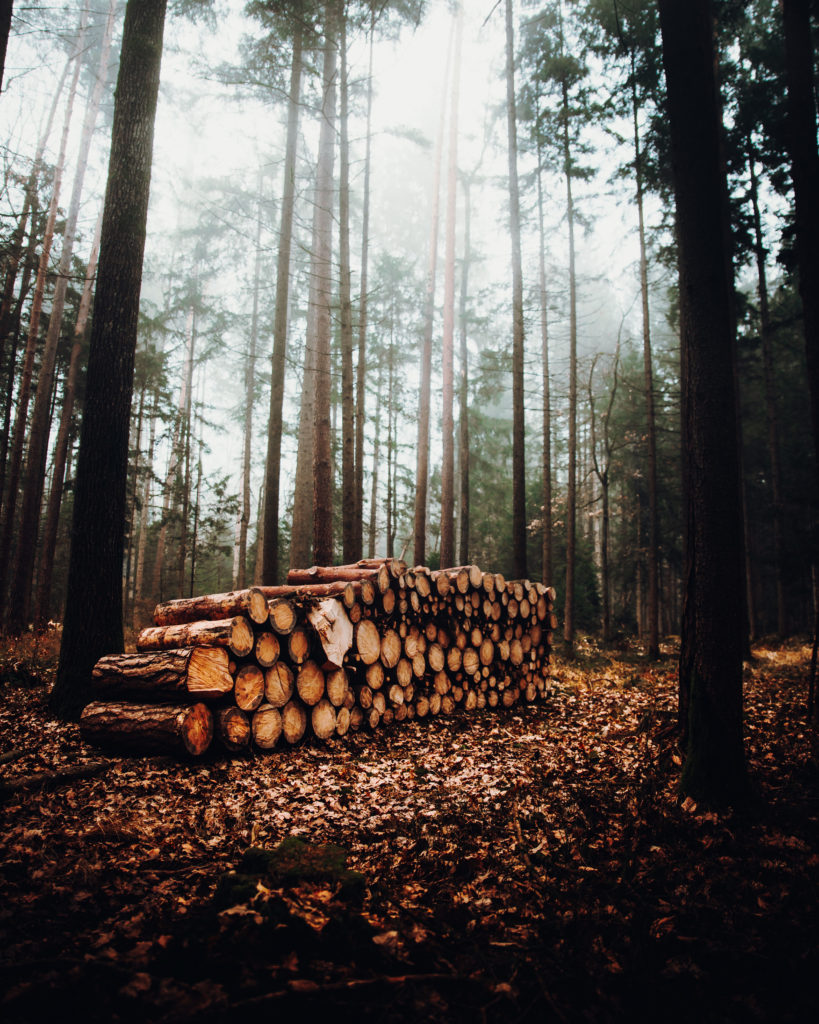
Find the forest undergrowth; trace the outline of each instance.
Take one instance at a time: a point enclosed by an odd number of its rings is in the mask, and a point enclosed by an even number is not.
[[[283,1019],[329,1011],[337,1021],[616,1021],[651,1014],[664,1021],[802,1021],[816,1018],[819,965],[819,790],[804,715],[809,644],[757,645],[746,673],[746,743],[756,800],[743,813],[710,813],[675,796],[681,761],[675,729],[676,665],[670,647],[663,662],[649,667],[635,651],[613,651],[586,644],[571,665],[556,659],[554,695],[539,706],[452,716],[255,757],[213,756],[194,764],[106,755],[81,743],[77,726],[51,722],[45,709],[57,641],[47,634],[0,651],[0,1013],[5,1021],[229,1021],[274,1014]]]

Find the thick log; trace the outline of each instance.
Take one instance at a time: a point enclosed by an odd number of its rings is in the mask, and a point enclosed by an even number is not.
[[[335,598],[328,598],[314,603],[310,602],[305,605],[306,617],[318,635],[328,664],[340,668],[353,642],[353,626],[341,601]]]
[[[297,614],[296,609],[292,601],[286,598],[279,598],[269,601],[269,621],[272,628],[276,633],[282,636],[289,636],[297,625]]]
[[[296,690],[303,703],[311,707],[317,704],[325,696],[325,677],[322,669],[315,661],[307,660],[301,667],[296,678]]]
[[[344,706],[338,709],[336,720],[336,734],[344,737],[351,727],[352,717],[352,711]]]
[[[263,672],[257,665],[248,664],[241,667],[236,674],[234,689],[234,698],[238,707],[245,712],[251,712],[257,709],[264,699],[265,693],[265,678]]]
[[[169,626],[204,620],[221,620],[245,614],[253,623],[262,624],[266,622],[268,615],[267,601],[261,589],[254,587],[247,589],[218,594],[204,595],[198,597],[177,599],[158,604],[155,609],[153,617],[155,626]]]
[[[198,757],[208,748],[213,737],[213,717],[207,706],[202,703],[187,706],[92,702],[83,709],[80,721],[80,732],[84,741],[99,746],[136,753],[184,753]]]
[[[251,725],[246,714],[239,708],[233,706],[214,710],[214,731],[215,737],[229,752],[238,752],[246,748],[249,744],[251,733]]]
[[[402,650],[402,642],[398,633],[393,629],[387,629],[383,634],[381,639],[380,654],[381,661],[385,668],[390,669],[394,668],[397,664],[401,656]]]
[[[339,708],[344,704],[346,696],[349,691],[349,683],[346,671],[340,667],[327,673],[325,680],[325,687],[327,697],[334,706]]]
[[[355,650],[360,661],[367,665],[372,664],[379,659],[381,651],[381,637],[375,624],[369,619],[362,619],[355,627]]]
[[[337,719],[336,709],[329,700],[323,698],[312,708],[311,717],[311,723],[314,734],[321,740],[327,740],[336,733]]]
[[[223,648],[187,648],[143,653],[110,655],[99,659],[92,672],[92,686],[99,695],[114,699],[134,697],[149,701],[164,701],[190,698],[196,700],[216,699],[230,693],[233,688],[233,681],[228,670],[229,656]]]
[[[282,715],[278,709],[268,704],[263,704],[253,713],[252,728],[254,744],[262,750],[269,750],[275,747],[282,733]]]
[[[267,669],[273,666],[279,658],[280,652],[280,644],[277,637],[273,632],[265,631],[257,635],[254,647],[254,656],[257,663],[262,669]]]
[[[294,675],[290,667],[285,662],[278,662],[264,673],[264,696],[267,703],[278,708],[284,707],[292,697],[295,685]]]
[[[365,677],[367,685],[373,690],[377,690],[382,687],[385,679],[385,672],[383,666],[379,660],[368,666],[365,672]]]
[[[306,731],[308,719],[307,710],[301,702],[295,699],[287,703],[282,711],[282,732],[287,742],[292,745],[300,741]]]
[[[245,657],[253,650],[254,634],[249,620],[242,615],[231,618],[219,620],[204,620],[176,625],[145,628],[138,636],[136,646],[138,651],[161,650],[189,647],[225,647],[238,657]]]

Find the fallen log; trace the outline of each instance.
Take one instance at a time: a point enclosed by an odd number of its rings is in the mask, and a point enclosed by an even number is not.
[[[233,688],[233,680],[228,670],[229,654],[222,648],[195,647],[129,654],[108,655],[98,661],[92,671],[92,686],[98,695],[116,699],[136,697],[148,700],[171,700],[188,697],[198,700],[216,699],[230,693]]]
[[[177,599],[161,603],[156,606],[153,617],[155,626],[165,626],[182,624],[203,620],[217,620],[231,618],[238,615],[246,615],[253,623],[262,624],[266,622],[268,615],[267,599],[261,589],[254,587],[220,594],[203,595],[198,597]]]
[[[198,757],[208,748],[213,737],[213,716],[204,703],[184,706],[174,705],[149,705],[120,702],[116,703],[92,702],[83,710],[80,720],[80,732],[84,741],[98,746],[137,753],[184,753]]]
[[[251,726],[246,714],[240,708],[231,706],[214,711],[214,730],[215,738],[230,752],[238,752],[246,748],[249,744],[251,733]]]
[[[225,647],[238,658],[245,657],[252,651],[254,643],[254,634],[249,620],[244,616],[235,617],[219,620],[205,620],[175,625],[152,627],[146,628],[138,635],[136,645],[138,651],[151,651],[190,647]]]

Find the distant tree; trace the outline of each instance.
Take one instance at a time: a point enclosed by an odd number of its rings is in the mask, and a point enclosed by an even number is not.
[[[151,172],[153,137],[167,0],[128,0],[125,15],[99,259],[100,267],[95,298],[84,411],[77,470],[67,595],[59,668],[49,704],[52,711],[64,718],[76,717],[89,698],[92,665],[103,655],[123,650],[122,577],[130,411],[136,339]]]
[[[684,620],[679,685],[687,692],[688,738],[681,788],[683,793],[708,804],[732,804],[745,798],[747,785],[742,736],[743,566],[739,472],[736,439],[732,289],[727,193],[721,139],[721,107],[715,74],[713,13],[710,0],[692,0],[683,6],[671,0],[659,0],[675,191],[680,274],[683,445],[687,481],[686,510],[688,537],[685,598],[689,611]]]

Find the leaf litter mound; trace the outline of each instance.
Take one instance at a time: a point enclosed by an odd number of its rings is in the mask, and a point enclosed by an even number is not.
[[[781,648],[759,646],[746,673],[746,746],[758,799],[743,814],[708,812],[676,797],[681,757],[675,741],[676,671],[671,657],[653,667],[623,653],[586,648],[577,662],[554,665],[554,693],[543,705],[419,722],[316,746],[186,764],[163,758],[106,757],[81,743],[77,727],[50,721],[45,713],[49,673],[7,671],[14,652],[0,659],[0,797],[4,822],[0,843],[0,1007],[4,1021],[39,1021],[58,1014],[88,1021],[229,1021],[260,1013],[290,1016],[331,1010],[337,1021],[614,1021],[651,1014],[665,1021],[805,1021],[817,1015],[819,803],[803,706],[809,647],[796,642]]]

